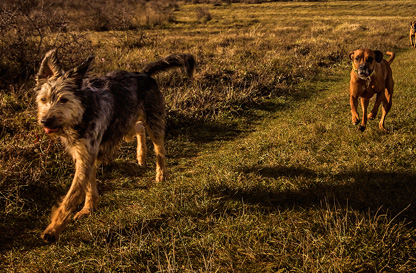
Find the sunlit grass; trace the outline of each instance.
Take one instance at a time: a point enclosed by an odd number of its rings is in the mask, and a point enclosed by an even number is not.
[[[160,74],[157,79],[166,98],[168,113],[168,125],[166,143],[169,177],[167,183],[154,183],[154,153],[149,149],[147,168],[138,168],[134,158],[134,144],[123,144],[113,161],[99,167],[97,178],[101,198],[99,208],[92,216],[70,224],[55,245],[45,245],[38,237],[47,223],[51,208],[70,187],[74,167],[60,145],[53,143],[37,128],[30,83],[1,97],[0,104],[2,113],[0,151],[2,159],[0,164],[0,233],[1,267],[8,272],[136,271],[146,272],[411,272],[416,266],[415,229],[416,173],[414,77],[416,72],[415,53],[408,45],[408,29],[416,4],[412,1],[336,1],[319,3],[281,2],[250,5],[181,5],[175,13],[175,22],[149,29],[86,33],[96,57],[94,75],[116,69],[140,71],[144,64],[173,52],[189,52],[196,56],[198,66],[193,81],[185,80],[181,72]],[[377,121],[370,121],[364,134],[351,124],[348,91],[350,65],[347,52],[363,46],[397,53],[392,65],[395,88],[392,109],[385,122],[390,133],[380,132]],[[196,8],[203,6],[213,18],[205,22],[197,20]]]

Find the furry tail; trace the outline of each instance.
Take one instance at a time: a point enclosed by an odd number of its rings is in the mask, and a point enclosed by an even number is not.
[[[184,68],[187,73],[189,78],[193,77],[193,73],[195,68],[195,59],[193,55],[184,53],[176,53],[168,56],[164,58],[148,64],[144,67],[143,72],[151,76],[155,74],[160,72],[169,70],[173,68]]]
[[[390,55],[390,58],[386,61],[390,64],[391,64],[395,58],[395,54],[396,53],[387,51],[386,54],[389,55]]]

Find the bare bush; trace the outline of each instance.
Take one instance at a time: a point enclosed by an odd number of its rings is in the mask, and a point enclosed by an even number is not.
[[[141,0],[137,1],[127,0],[114,1],[96,0],[87,1],[79,0],[70,1],[58,0],[45,0],[41,1],[35,0],[4,0],[0,6],[0,88],[5,89],[11,84],[26,82],[33,73],[44,53],[51,48],[62,48],[63,55],[70,56],[74,60],[82,58],[89,53],[84,51],[91,51],[90,42],[83,31],[131,30],[139,33],[144,25],[151,26],[163,24],[174,20],[173,11],[179,9],[175,0],[167,1],[149,1]],[[139,41],[131,41],[127,36],[126,41],[131,49],[143,46],[144,35]]]
[[[0,88],[3,89],[12,84],[26,82],[38,66],[40,59],[46,51],[52,48],[62,48],[65,52],[70,54],[65,54],[75,59],[80,58],[80,55],[86,55],[83,52],[84,48],[89,48],[90,43],[84,34],[67,32],[68,22],[64,12],[49,5],[43,5],[39,6],[37,1],[27,1],[5,2],[0,7]]]

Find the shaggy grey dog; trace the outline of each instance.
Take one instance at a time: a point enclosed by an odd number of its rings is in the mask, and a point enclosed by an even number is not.
[[[189,54],[173,54],[165,58],[147,65],[141,73],[121,71],[113,71],[104,76],[89,78],[85,75],[90,70],[94,56],[89,57],[80,65],[65,71],[61,68],[56,50],[51,50],[45,55],[36,78],[35,90],[37,93],[38,121],[48,135],[59,137],[61,141],[75,162],[76,170],[70,189],[56,210],[52,213],[51,222],[41,236],[46,242],[54,242],[65,227],[70,221],[72,214],[78,205],[84,201],[84,207],[74,215],[74,219],[90,214],[97,206],[99,196],[95,180],[97,164],[104,157],[109,156],[114,149],[124,139],[131,142],[136,135],[137,141],[137,158],[139,166],[145,163],[146,151],[145,132],[147,132],[154,145],[156,157],[156,181],[163,181],[166,177],[165,154],[164,142],[166,118],[164,97],[159,90],[156,82],[151,76],[159,72],[178,67],[186,69],[189,77],[193,74],[195,63],[194,57]]]

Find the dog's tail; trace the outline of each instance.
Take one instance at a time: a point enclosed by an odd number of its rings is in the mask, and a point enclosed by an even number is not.
[[[173,68],[184,68],[186,71],[189,78],[192,78],[194,72],[195,66],[195,59],[192,54],[182,53],[175,53],[154,62],[147,64],[142,71],[150,76],[160,72],[169,70]]]
[[[391,64],[395,58],[395,53],[393,52],[387,51],[386,54],[389,55],[390,55],[390,58],[386,61],[390,64]]]

